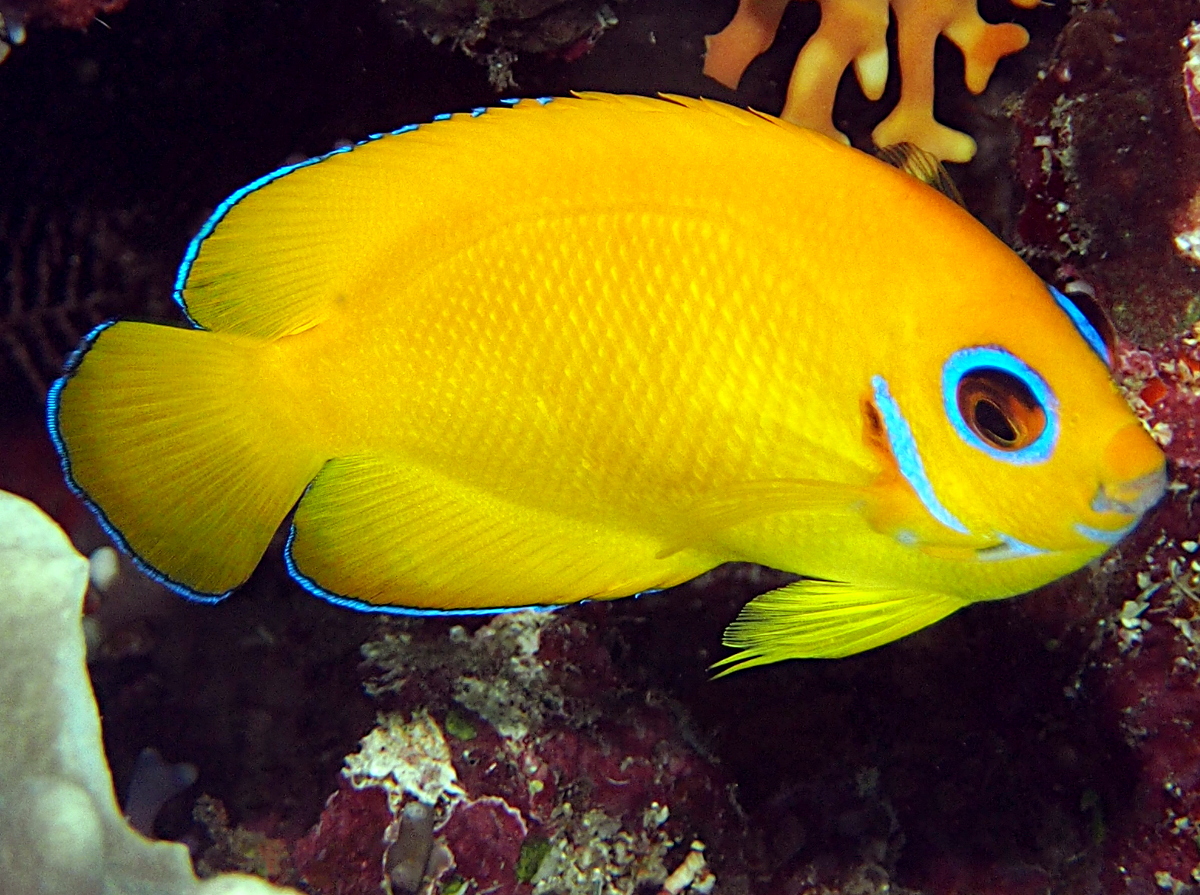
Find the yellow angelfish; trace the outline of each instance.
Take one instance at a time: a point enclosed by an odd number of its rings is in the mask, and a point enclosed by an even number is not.
[[[283,519],[296,508],[285,553],[292,575],[311,591],[340,604],[390,611],[477,611],[620,597],[678,584],[728,561],[750,561],[811,577],[754,599],[726,635],[737,668],[796,656],[843,656],[900,638],[972,602],[1017,595],[1081,567],[1123,536],[1164,492],[1164,458],[1112,385],[1097,327],[960,207],[908,175],[833,140],[766,116],[703,100],[584,95],[442,118],[269,174],[223,202],[190,246],[179,275],[178,296],[195,330],[120,321],[90,334],[53,390],[48,419],[68,477],[121,544],[153,575],[194,599],[220,599],[247,580]]]

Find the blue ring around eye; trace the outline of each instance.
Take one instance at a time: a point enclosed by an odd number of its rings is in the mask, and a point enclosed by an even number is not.
[[[1107,366],[1112,366],[1112,357],[1107,345],[1101,335],[1092,325],[1076,305],[1054,286],[1047,284],[1049,290],[1056,303],[1067,314],[1078,331],[1092,348],[1104,361]]]
[[[943,365],[942,387],[945,412],[954,429],[967,444],[996,459],[1016,465],[1030,465],[1042,463],[1051,457],[1057,442],[1059,427],[1058,401],[1044,379],[1024,362],[1006,350],[997,346],[977,346],[956,351]],[[958,389],[961,381],[968,373],[981,369],[992,369],[1001,371],[1017,378],[1028,388],[1045,413],[1046,420],[1044,429],[1034,441],[1022,448],[1014,450],[1001,450],[987,443],[974,432],[962,416],[958,404]]]

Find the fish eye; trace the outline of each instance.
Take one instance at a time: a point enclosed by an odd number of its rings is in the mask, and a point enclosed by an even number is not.
[[[956,431],[968,444],[998,459],[1017,464],[1043,463],[1051,455],[1057,438],[1058,422],[1057,400],[1041,376],[1013,354],[997,346],[979,346],[961,350],[952,355],[943,368],[943,394],[946,413]]]
[[[958,409],[964,421],[977,436],[996,449],[1004,451],[1020,450],[1032,443],[1045,429],[1046,415],[1028,387],[1018,378],[1002,370],[991,368],[978,368],[967,372],[959,381],[957,389]]]

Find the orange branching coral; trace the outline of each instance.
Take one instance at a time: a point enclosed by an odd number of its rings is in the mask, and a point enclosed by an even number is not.
[[[821,25],[801,51],[792,74],[782,118],[844,140],[831,121],[836,88],[844,70],[852,63],[864,95],[873,100],[882,96],[889,70],[886,37],[890,9],[895,9],[902,94],[895,109],[872,133],[879,146],[911,141],[944,160],[966,162],[976,153],[973,138],[939,123],[933,117],[934,79],[934,46],[939,35],[945,35],[964,53],[966,86],[974,93],[983,91],[999,58],[1022,49],[1029,42],[1026,30],[1015,24],[988,24],[980,16],[972,0],[821,0]],[[749,63],[771,45],[788,0],[740,0],[735,17],[723,31],[708,37],[704,73],[734,89]],[[1040,0],[1010,0],[1016,5],[1032,9]]]

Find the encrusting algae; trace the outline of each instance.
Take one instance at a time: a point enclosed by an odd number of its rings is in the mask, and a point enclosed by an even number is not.
[[[800,51],[791,77],[781,118],[845,141],[832,122],[832,113],[837,86],[846,68],[853,63],[859,84],[868,99],[879,100],[886,85],[889,61],[886,39],[890,7],[896,12],[901,89],[898,105],[872,133],[876,145],[884,147],[909,141],[945,161],[967,162],[975,155],[976,143],[971,137],[939,123],[934,117],[934,46],[939,35],[944,35],[963,51],[966,85],[974,94],[983,92],[999,59],[1026,47],[1029,37],[1025,29],[1013,23],[991,24],[981,19],[973,0],[821,0],[821,26]],[[735,90],[748,65],[771,45],[789,0],[741,0],[734,18],[720,33],[707,37],[704,73]],[[1010,0],[1022,8],[1035,8],[1040,0]]]

